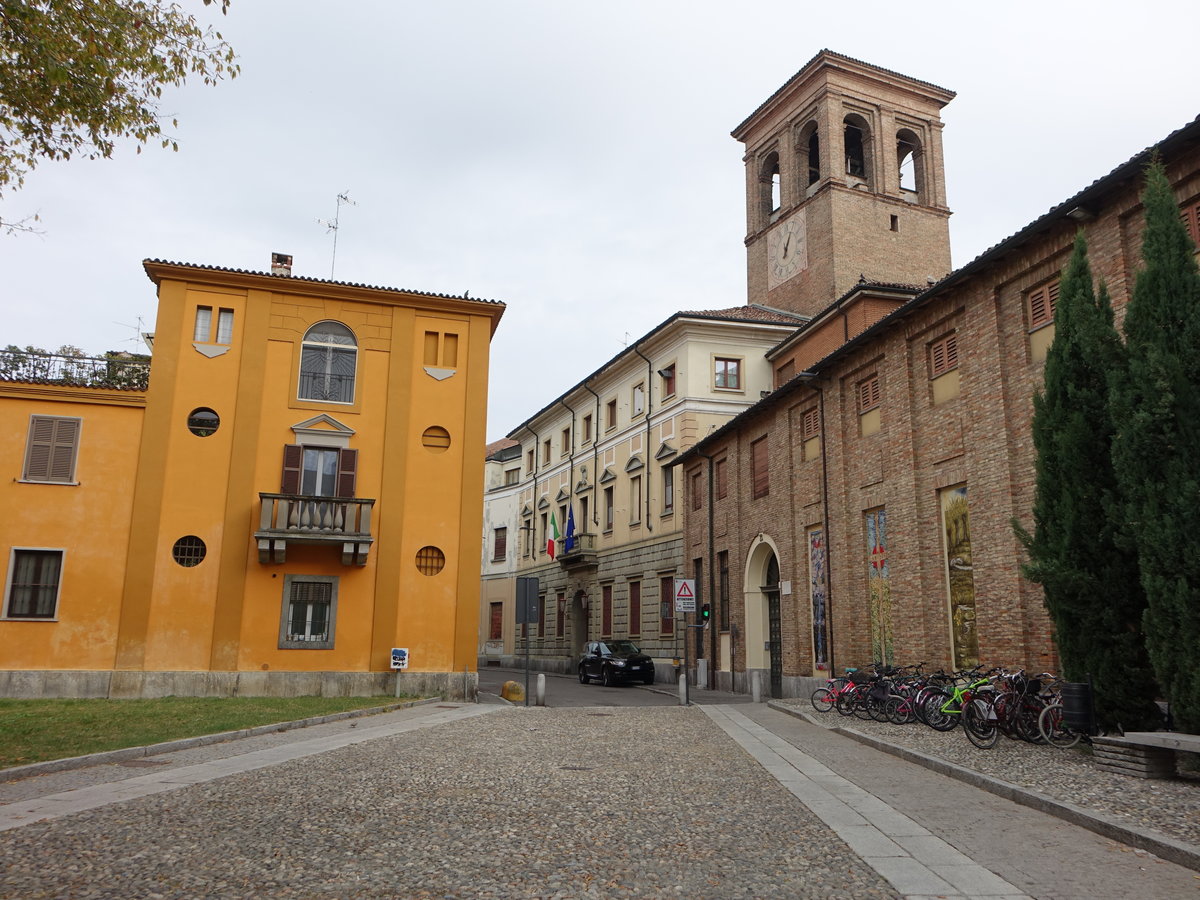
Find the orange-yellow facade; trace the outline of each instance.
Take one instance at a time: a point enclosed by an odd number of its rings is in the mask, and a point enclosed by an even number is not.
[[[5,383],[0,393],[9,427],[0,447],[15,480],[0,487],[13,498],[0,537],[8,549],[22,547],[61,549],[61,582],[53,617],[23,618],[19,598],[8,586],[0,632],[0,692],[99,693],[126,695],[173,693],[355,693],[413,689],[458,694],[474,690],[478,565],[489,340],[505,307],[499,303],[272,275],[148,261],[145,270],[158,286],[159,306],[148,389],[143,393],[76,390],[70,398],[49,395],[62,388]],[[32,414],[80,416],[75,483],[31,483],[18,477],[29,439],[19,420]],[[406,666],[393,684],[393,647],[407,650]]]

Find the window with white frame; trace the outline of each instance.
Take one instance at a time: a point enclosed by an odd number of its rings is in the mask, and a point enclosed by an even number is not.
[[[65,484],[74,484],[76,463],[78,453],[81,419],[73,417],[34,416],[30,416],[30,426],[22,475],[22,480],[29,481]]]
[[[333,649],[339,579],[335,576],[297,575],[286,575],[284,581],[284,592],[279,649]]]
[[[232,337],[234,318],[234,313],[233,309],[218,308],[217,312],[215,332],[213,326],[213,308],[209,306],[197,306],[194,326],[193,341],[197,343],[210,343],[228,345],[232,343]]]
[[[345,326],[337,322],[325,321],[312,326],[305,335],[302,343],[298,399],[340,403],[354,403],[355,383],[357,359],[357,343],[352,332]]]
[[[714,387],[718,389],[740,390],[742,386],[740,372],[740,359],[716,357],[714,361]]]
[[[5,593],[4,617],[12,619],[56,619],[65,551],[58,549],[25,548],[13,548],[10,557]]]

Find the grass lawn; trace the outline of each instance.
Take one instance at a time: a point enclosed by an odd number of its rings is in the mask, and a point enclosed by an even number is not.
[[[167,698],[118,700],[94,699],[0,699],[0,768],[204,735],[395,703],[398,697],[366,697]]]

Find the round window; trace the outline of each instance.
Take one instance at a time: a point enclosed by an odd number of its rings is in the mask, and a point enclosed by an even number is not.
[[[440,572],[445,566],[445,555],[438,547],[426,546],[418,550],[416,557],[417,568],[422,574],[431,576]]]
[[[444,428],[440,426],[431,426],[423,432],[422,441],[424,447],[434,452],[442,452],[449,448],[451,441],[450,433]]]
[[[193,535],[188,535],[177,540],[173,546],[172,553],[175,562],[184,567],[193,567],[201,563],[206,555],[206,546],[203,540]]]
[[[214,410],[202,407],[194,410],[189,414],[187,422],[189,431],[200,437],[206,437],[216,432],[220,423],[219,416]]]

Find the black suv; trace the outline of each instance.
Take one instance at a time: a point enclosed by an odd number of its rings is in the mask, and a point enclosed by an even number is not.
[[[579,682],[584,685],[593,679],[599,679],[606,686],[622,681],[639,680],[648,685],[654,683],[655,678],[653,661],[629,640],[588,641],[578,666]]]

